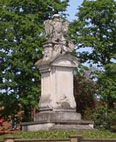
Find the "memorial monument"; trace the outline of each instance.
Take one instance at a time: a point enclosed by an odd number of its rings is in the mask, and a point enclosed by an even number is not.
[[[38,67],[41,74],[41,95],[39,103],[39,108],[40,112],[35,115],[34,122],[23,123],[22,127],[24,131],[48,130],[59,130],[57,129],[65,130],[70,129],[68,130],[89,129],[93,129],[93,123],[89,121],[85,121],[81,120],[81,114],[76,112],[76,105],[74,96],[73,91],[73,78],[74,70],[78,67],[79,63],[77,58],[76,57],[72,55],[72,53],[74,49],[74,44],[70,41],[69,41],[67,36],[68,28],[68,23],[62,19],[60,18],[58,14],[54,14],[53,19],[47,20],[45,22],[46,40],[43,46],[44,47],[43,52],[43,58],[38,61],[34,64]]]

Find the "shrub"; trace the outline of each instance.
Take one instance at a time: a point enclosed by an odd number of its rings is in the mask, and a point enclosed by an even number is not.
[[[96,127],[108,129],[110,130],[113,123],[114,122],[116,121],[116,111],[112,109],[108,109],[107,107],[101,106],[96,110],[97,111],[93,113],[92,118],[94,122]]]

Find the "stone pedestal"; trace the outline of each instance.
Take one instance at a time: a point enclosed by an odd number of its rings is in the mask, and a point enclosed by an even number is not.
[[[42,61],[40,61],[36,64],[40,67],[39,68],[41,75],[41,95],[39,105],[40,111],[49,111],[47,110],[56,111],[75,111],[76,105],[73,93],[73,77],[74,69],[78,66],[78,62],[76,58],[70,55],[60,55],[59,57],[53,58],[45,63],[45,61],[42,65]]]
[[[87,121],[82,121],[81,118],[81,114],[77,113],[76,112],[76,105],[73,92],[73,77],[74,71],[78,66],[78,62],[77,58],[71,55],[74,49],[74,44],[70,41],[68,39],[68,23],[62,19],[60,17],[58,14],[54,14],[52,19],[47,20],[45,21],[45,25],[46,39],[44,44],[43,45],[43,58],[40,60],[36,62],[36,66],[39,68],[41,75],[41,95],[39,105],[40,112],[35,115],[34,122],[27,123],[23,123],[23,127],[22,125],[23,130],[27,131],[42,130],[59,130],[57,129],[66,130],[72,130],[89,129],[93,129],[93,122]]]
[[[77,58],[69,54],[63,54],[65,55],[60,55],[56,57],[53,57],[46,61],[42,59],[37,62],[36,64],[40,71],[41,75],[41,95],[39,104],[40,112],[35,115],[34,122],[27,123],[23,123],[23,130],[27,131],[46,130],[59,130],[57,129],[66,130],[72,130],[89,129],[93,129],[93,123],[89,121],[82,121],[81,118],[81,114],[77,113],[76,112],[76,105],[73,93],[73,76],[75,68],[78,66],[78,62]]]

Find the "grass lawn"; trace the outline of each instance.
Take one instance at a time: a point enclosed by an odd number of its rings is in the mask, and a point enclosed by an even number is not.
[[[116,133],[112,133],[108,131],[103,131],[99,130],[89,131],[85,130],[87,131],[44,131],[28,132],[19,132],[15,134],[12,134],[12,136],[15,136],[21,138],[67,138],[71,135],[80,135],[85,138],[116,138]],[[11,137],[11,134],[6,135],[0,136],[0,141],[2,141],[5,136],[9,136],[10,135]]]

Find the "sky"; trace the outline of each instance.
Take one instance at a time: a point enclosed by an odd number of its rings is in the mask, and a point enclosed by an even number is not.
[[[69,14],[68,19],[69,23],[70,22],[76,19],[76,18],[75,14],[79,11],[77,9],[80,5],[81,7],[81,5],[83,1],[84,0],[69,0],[69,5],[67,9],[67,14]],[[77,53],[78,52],[88,51],[90,53],[93,51],[89,48],[80,48],[82,49],[78,49]],[[89,67],[91,65],[87,62],[82,65],[84,65]],[[98,65],[94,64],[94,68],[95,67]]]
[[[70,21],[72,21],[76,18],[75,15],[77,12],[78,5],[79,6],[82,4],[83,0],[69,0],[69,5],[67,9],[67,13],[69,14],[68,19]]]
[[[69,14],[68,19],[69,23],[70,22],[76,19],[76,18],[75,14],[79,11],[77,9],[80,5],[81,7],[81,5],[83,1],[84,0],[69,0],[69,5],[67,9],[67,14]],[[80,50],[79,48],[77,52],[80,52],[87,51],[91,52],[91,50],[87,48],[81,48]],[[88,63],[84,63],[85,66],[89,66],[89,64]]]

